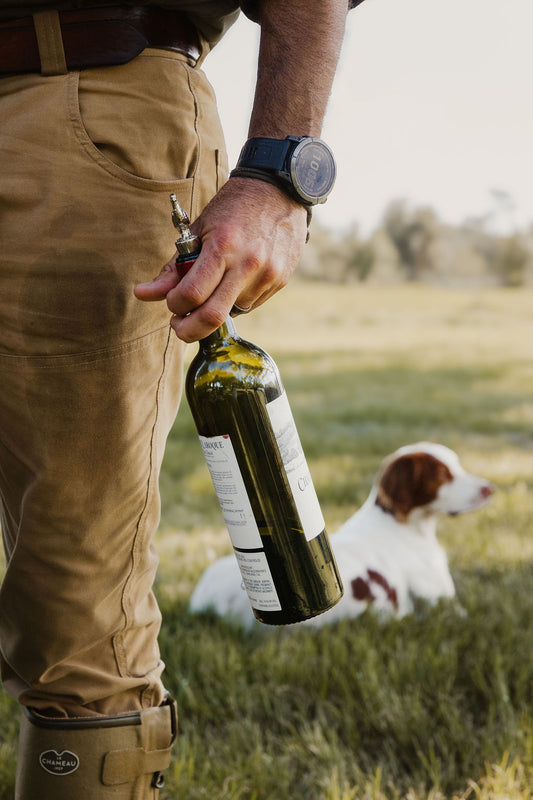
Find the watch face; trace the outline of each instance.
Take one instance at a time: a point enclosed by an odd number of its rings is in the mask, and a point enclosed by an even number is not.
[[[333,154],[329,147],[321,140],[316,138],[309,138],[303,140],[295,149],[291,158],[291,176],[293,184],[299,195],[307,202],[311,204],[323,203],[333,187],[336,175],[336,167]]]

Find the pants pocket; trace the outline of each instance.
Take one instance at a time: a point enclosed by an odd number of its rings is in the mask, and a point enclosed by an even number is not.
[[[198,104],[189,78],[193,70],[182,56],[161,50],[148,50],[129,63],[118,66],[84,70],[79,74],[78,93],[79,116],[87,143],[91,144],[95,152],[129,175],[152,181],[175,181],[193,177],[198,163],[200,145],[197,132]]]

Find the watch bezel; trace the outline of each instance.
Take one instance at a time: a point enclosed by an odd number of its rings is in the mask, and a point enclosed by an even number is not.
[[[289,174],[290,182],[294,190],[306,205],[315,205],[324,203],[332,190],[336,179],[336,162],[331,148],[321,139],[317,137],[303,137],[289,154]],[[326,190],[319,194],[309,194],[302,185],[300,177],[297,173],[299,163],[303,150],[312,145],[318,145],[327,155],[329,160],[331,179]]]

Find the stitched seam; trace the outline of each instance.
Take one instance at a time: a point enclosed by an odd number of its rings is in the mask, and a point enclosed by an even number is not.
[[[154,490],[154,483],[157,487],[156,467],[157,461],[157,434],[160,417],[161,400],[166,380],[167,366],[172,331],[169,327],[166,346],[164,351],[162,367],[155,395],[155,412],[150,441],[148,478],[144,504],[139,516],[136,532],[133,541],[130,572],[125,582],[122,594],[122,608],[124,619],[124,630],[115,637],[117,648],[121,656],[121,661],[118,665],[121,674],[130,677],[134,677],[129,668],[127,654],[124,644],[124,634],[129,629],[130,619],[130,614],[128,610],[130,586],[136,573],[137,555],[141,551],[145,532],[145,519],[150,499]]]
[[[197,147],[197,154],[195,163],[193,169],[193,179],[191,197],[191,215],[193,219],[199,214],[200,210],[195,208],[195,193],[197,182],[196,177],[202,158],[202,150],[201,137],[199,131],[200,106],[196,92],[191,79],[194,71],[191,69],[187,71],[187,78],[190,92],[194,102],[194,108],[195,112],[194,121],[194,129],[196,137]]]
[[[135,339],[118,345],[114,348],[104,348],[93,351],[86,351],[79,353],[48,355],[38,355],[8,354],[0,353],[0,366],[19,370],[28,367],[41,370],[54,369],[72,366],[77,368],[85,366],[91,366],[102,361],[111,361],[122,356],[126,353],[130,353],[143,348],[147,339],[153,336],[157,336],[162,330],[167,330],[169,326],[165,325]]]

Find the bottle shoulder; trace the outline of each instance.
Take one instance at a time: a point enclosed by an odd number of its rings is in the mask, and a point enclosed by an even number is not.
[[[260,347],[255,344],[239,338],[227,338],[219,340],[216,344],[207,344],[201,343],[197,353],[191,362],[191,368],[203,370],[216,369],[223,365],[229,369],[232,365],[236,368],[243,368],[254,370],[268,370],[277,371],[276,364],[270,355]]]
[[[260,388],[264,386],[277,387],[278,393],[282,391],[281,381],[278,369],[272,357],[260,347],[243,339],[229,337],[219,341],[216,345],[200,346],[199,351],[191,362],[187,375],[187,381],[189,385],[193,384],[198,388],[213,383],[218,386],[231,384],[240,385],[247,389]]]

